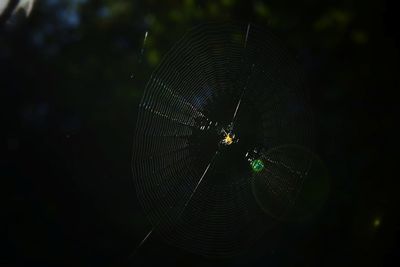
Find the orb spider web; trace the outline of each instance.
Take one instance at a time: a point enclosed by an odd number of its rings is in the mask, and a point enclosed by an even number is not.
[[[312,143],[311,117],[304,91],[302,73],[298,63],[281,41],[270,31],[252,24],[218,23],[209,23],[198,26],[187,33],[171,49],[150,77],[140,104],[134,143],[134,151],[132,165],[137,196],[152,227],[139,246],[143,244],[155,232],[171,245],[210,257],[222,257],[234,255],[253,243],[265,231],[271,228],[289,213],[294,204],[310,165],[311,157],[297,149],[287,149],[288,146],[305,147],[310,148]]]

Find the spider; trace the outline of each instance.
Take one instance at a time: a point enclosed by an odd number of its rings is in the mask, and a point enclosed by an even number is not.
[[[226,145],[230,145],[239,141],[239,139],[235,139],[235,134],[231,133],[233,132],[228,131],[228,132],[223,129],[222,128],[221,133],[223,133],[223,137],[221,141],[221,144]]]

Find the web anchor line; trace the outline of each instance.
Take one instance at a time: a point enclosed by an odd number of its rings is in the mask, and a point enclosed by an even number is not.
[[[183,209],[180,213],[179,217],[182,215],[186,208],[196,192],[199,186],[208,172],[213,163],[214,163],[215,159],[219,152],[219,150],[217,150],[211,159],[203,173],[196,185],[189,198],[186,202]],[[155,230],[156,226],[153,226],[153,227],[142,240],[133,252],[130,257],[134,257],[135,256],[137,252],[149,238]]]
[[[213,163],[219,151],[217,150],[209,163],[206,168],[197,184],[190,196],[186,203],[185,202],[184,208],[182,212],[183,214],[183,212],[193,197],[197,190],[203,179],[207,173],[210,167]]]
[[[235,119],[236,121],[236,116],[240,106],[242,98],[243,98],[244,94],[245,91],[247,86],[248,81],[248,77],[245,85],[242,91],[239,99],[234,112],[233,117],[231,121],[230,126],[231,130],[233,130]],[[246,33],[244,46],[245,50],[247,46],[248,37],[250,30],[251,25],[252,24],[248,23]],[[254,68],[254,65],[253,66]]]
[[[254,64],[253,64],[251,68],[251,71],[249,75],[246,80],[246,83],[242,90],[240,97],[236,106],[235,109],[230,125],[231,130],[233,130],[237,115],[238,112],[241,104],[241,102],[245,94],[247,88],[248,82],[252,72],[253,72]],[[248,23],[245,40],[244,48],[248,47],[247,46],[248,37],[250,30],[251,25],[252,24]]]

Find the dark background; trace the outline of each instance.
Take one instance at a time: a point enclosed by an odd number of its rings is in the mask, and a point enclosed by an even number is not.
[[[400,264],[399,233],[398,158],[395,147],[398,100],[395,95],[399,87],[399,37],[397,9],[392,2],[373,0],[241,1],[237,0],[181,1],[77,0],[69,1],[43,0],[37,2],[29,18],[13,18],[0,26],[0,89],[2,138],[0,163],[2,196],[0,266],[125,266],[162,264],[168,266],[393,266]],[[207,259],[170,246],[154,234],[133,257],[128,257],[151,228],[136,198],[132,180],[131,166],[132,142],[139,102],[147,80],[162,57],[185,32],[202,22],[227,20],[250,22],[269,27],[296,53],[306,72],[308,87],[315,118],[317,153],[329,171],[331,180],[330,195],[323,208],[313,219],[299,224],[287,223],[266,234],[252,247],[232,259]],[[143,48],[144,35],[147,30],[148,37]]]

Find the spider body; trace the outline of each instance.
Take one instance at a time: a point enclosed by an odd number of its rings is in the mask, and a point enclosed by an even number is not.
[[[227,126],[229,127],[225,130],[226,129],[221,129],[222,138],[220,142],[223,145],[228,146],[239,141],[239,138],[236,138],[235,134],[232,132],[232,128],[231,126]]]

